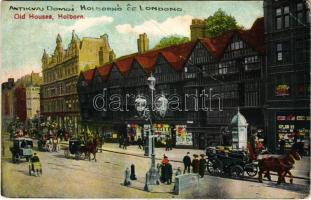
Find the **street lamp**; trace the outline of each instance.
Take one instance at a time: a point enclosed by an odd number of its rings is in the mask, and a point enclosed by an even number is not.
[[[150,124],[150,133],[148,136],[148,141],[151,135],[151,141],[148,146],[151,147],[152,152],[151,157],[151,166],[149,170],[146,175],[146,179],[144,191],[149,191],[149,185],[158,185],[159,183],[159,174],[157,168],[156,170],[155,161],[155,150],[153,128],[152,118],[154,109],[153,102],[154,100],[153,95],[154,97],[155,85],[156,81],[155,77],[151,73],[147,80],[148,80],[148,84],[149,88],[151,91],[151,103],[150,110],[147,106],[147,102],[146,99],[139,95],[135,101],[135,108],[144,119],[149,120]],[[161,96],[161,97],[157,99],[157,105],[155,109],[159,114],[162,117],[164,117],[166,113],[167,109],[168,100],[166,99],[164,95]]]

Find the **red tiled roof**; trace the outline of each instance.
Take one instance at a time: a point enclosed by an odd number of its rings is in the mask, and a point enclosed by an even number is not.
[[[157,59],[159,52],[157,51],[149,51],[151,52],[146,52],[146,53],[135,56],[135,59],[147,73],[150,73],[153,69]]]
[[[132,55],[131,57],[127,57],[123,59],[119,60],[116,61],[115,64],[117,68],[120,72],[123,75],[127,75],[127,74],[129,71],[132,65],[134,58]]]
[[[230,42],[232,37],[236,34],[239,34],[242,39],[259,53],[264,54],[265,53],[264,38],[264,22],[263,18],[258,18],[254,23],[250,30],[235,30],[229,31],[225,33],[220,36],[213,38],[202,38],[195,42],[190,42],[186,43],[155,50],[149,51],[142,54],[135,53],[130,55],[124,56],[118,59],[113,63],[103,65],[97,69],[100,74],[103,78],[107,78],[114,64],[117,69],[123,76],[127,75],[132,66],[134,59],[138,62],[145,71],[149,73],[154,69],[156,61],[159,55],[163,56],[173,69],[177,71],[181,70],[184,66],[193,49],[199,40],[207,49],[208,49],[212,56],[219,59],[223,56],[224,51]],[[94,70],[89,70],[82,73],[86,81],[90,81],[93,77],[94,73],[93,74]]]
[[[205,47],[208,48],[209,52],[215,57],[219,59],[223,56],[223,53],[225,49],[228,45],[231,40],[231,39],[235,34],[239,34],[242,39],[258,52],[258,53],[263,54],[265,53],[264,40],[264,22],[263,18],[264,17],[256,19],[256,20],[250,30],[232,30],[225,33],[220,36],[213,38],[204,38],[200,39],[200,40]]]
[[[169,47],[165,48],[160,50],[161,55],[164,57],[174,70],[178,71],[182,69],[194,47],[196,43],[197,42],[189,42],[187,43],[186,43]]]
[[[253,48],[259,53],[261,54],[265,54],[266,51],[264,41],[264,17],[256,19],[256,20],[251,28],[251,29],[244,31],[240,31],[240,34],[243,39]]]
[[[112,63],[108,63],[110,64],[106,64],[102,66],[97,68],[97,70],[100,75],[103,79],[106,79],[108,77],[113,65]]]
[[[205,47],[209,49],[209,51],[214,57],[219,58],[222,56],[224,51],[231,39],[235,32],[235,30],[233,30],[225,33],[220,36],[213,38],[206,38],[200,39],[200,40]]]
[[[83,71],[83,75],[85,80],[86,81],[89,83],[90,83],[93,77],[94,73],[94,69],[89,69],[91,70],[88,70],[84,72]]]

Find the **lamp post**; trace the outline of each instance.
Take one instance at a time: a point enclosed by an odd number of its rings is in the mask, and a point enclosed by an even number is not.
[[[147,106],[147,100],[144,98],[140,96],[135,100],[135,105],[136,109],[140,114],[141,116],[147,120],[149,120],[150,126],[150,134],[148,135],[149,145],[149,152],[151,148],[151,166],[147,173],[146,178],[145,186],[144,190],[149,191],[149,185],[158,185],[159,183],[159,175],[155,165],[155,146],[153,130],[153,126],[152,117],[154,114],[154,110],[158,112],[161,117],[164,117],[166,113],[167,109],[168,100],[166,99],[164,95],[163,95],[157,99],[157,105],[154,109],[154,95],[156,81],[155,77],[151,74],[149,78],[148,76],[148,84],[151,94],[151,105],[149,109]],[[151,137],[151,143],[149,139],[149,138]]]

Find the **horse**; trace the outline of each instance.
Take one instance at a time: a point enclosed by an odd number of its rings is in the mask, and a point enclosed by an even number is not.
[[[93,158],[92,161],[93,159],[96,163],[96,154],[98,149],[97,148],[99,145],[99,139],[96,137],[93,138],[93,139],[87,142],[86,141],[85,150],[85,156],[89,158],[89,161],[91,161],[91,154],[93,154]]]
[[[280,184],[281,182],[285,182],[285,175],[288,174],[290,175],[290,180],[291,184],[293,181],[293,177],[290,171],[293,167],[295,160],[300,160],[301,158],[299,154],[296,149],[293,149],[286,154],[287,155],[276,156],[268,155],[270,156],[260,159],[258,163],[259,169],[258,178],[260,183],[262,183],[262,173],[265,172],[269,180],[271,180],[270,173],[268,172],[273,171],[274,171],[278,173],[278,177],[277,184]]]

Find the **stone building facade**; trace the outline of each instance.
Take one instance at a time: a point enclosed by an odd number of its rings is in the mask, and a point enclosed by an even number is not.
[[[9,78],[7,82],[2,83],[1,102],[1,114],[2,130],[5,131],[7,130],[9,123],[13,120],[15,116],[14,97],[14,89],[15,85],[14,78]]]
[[[290,148],[293,143],[298,140],[305,142],[306,146],[309,145],[310,129],[310,8],[308,8],[307,1],[301,0],[282,0],[278,1],[266,0],[264,3],[265,29],[265,40],[267,51],[267,60],[265,72],[265,85],[266,89],[265,102],[265,122],[268,135],[268,146],[272,149],[279,149],[279,141],[284,139],[286,148]]]
[[[79,74],[81,71],[99,66],[111,61],[116,57],[108,42],[108,35],[103,35],[98,38],[91,38],[85,37],[80,40],[73,30],[72,37],[67,49],[64,49],[61,36],[58,34],[56,41],[56,46],[53,55],[48,55],[45,49],[42,58],[42,65],[43,83],[40,88],[41,98],[41,114],[45,116],[46,119],[49,119],[56,123],[58,127],[67,128],[70,126],[71,130],[78,131],[80,118],[79,106],[76,88],[76,84],[78,79]]]

